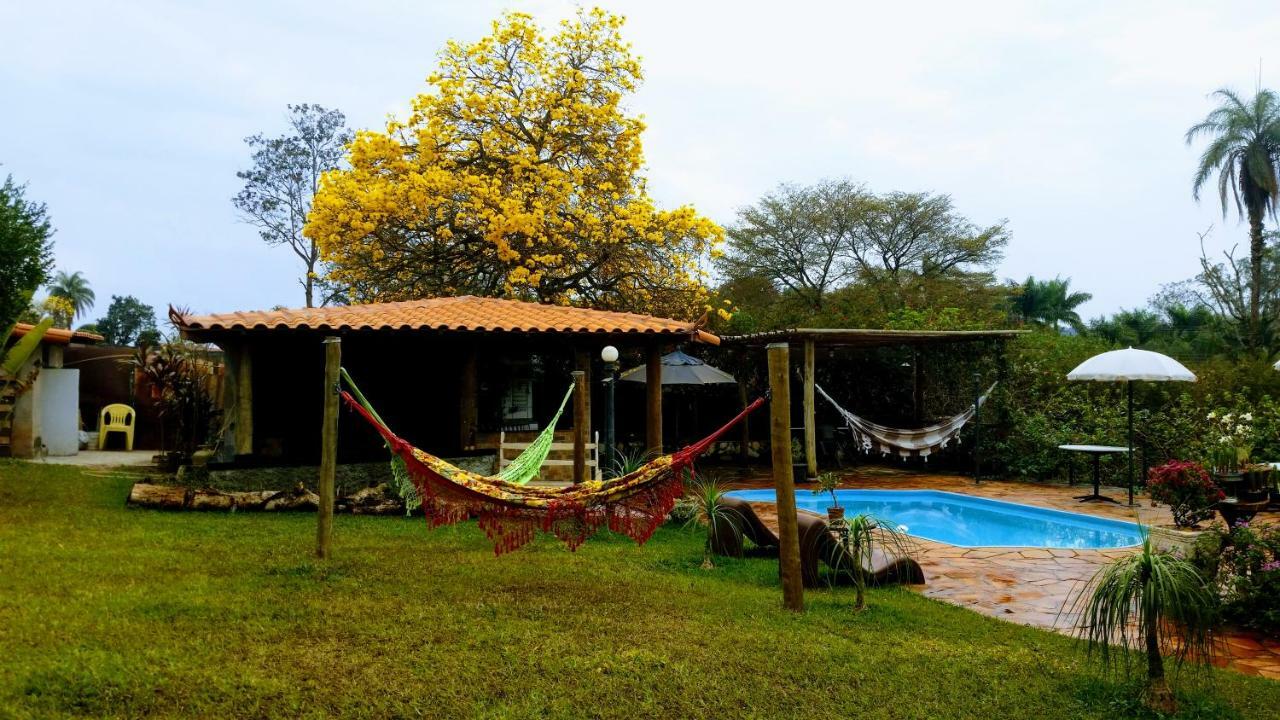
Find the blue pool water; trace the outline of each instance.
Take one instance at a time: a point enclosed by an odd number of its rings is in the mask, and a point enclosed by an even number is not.
[[[905,533],[930,540],[964,547],[1032,547],[1086,549],[1127,547],[1141,543],[1139,527],[1133,523],[1070,512],[1047,509],[935,490],[837,490],[837,498],[849,517],[865,513],[898,526],[906,526]],[[797,508],[825,514],[832,501],[828,494],[817,494],[801,489],[796,495]],[[774,490],[735,490],[727,494],[752,502],[776,502]]]

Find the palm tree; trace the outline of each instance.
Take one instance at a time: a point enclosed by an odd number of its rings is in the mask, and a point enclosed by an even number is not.
[[[1171,650],[1177,660],[1209,661],[1214,653],[1213,631],[1216,620],[1216,597],[1193,563],[1174,555],[1157,551],[1145,533],[1142,550],[1103,567],[1069,605],[1071,612],[1079,614],[1075,630],[1086,640],[1089,655],[1098,654],[1106,668],[1127,667],[1133,650],[1144,649],[1147,663],[1147,685],[1145,700],[1150,707],[1166,714],[1176,712],[1176,703],[1165,677],[1163,650]]]
[[[78,317],[86,314],[94,306],[95,294],[87,280],[79,270],[69,275],[63,271],[59,271],[49,285],[49,296],[62,298],[68,301],[74,309],[73,316],[68,319],[68,323]]]
[[[1076,308],[1093,298],[1090,293],[1070,291],[1070,278],[1064,279],[1059,277],[1046,281],[1038,281],[1033,276],[1029,276],[1011,299],[1015,315],[1025,322],[1044,325],[1058,329],[1064,323],[1078,330],[1084,326]]]
[[[1193,181],[1193,194],[1198,202],[1203,187],[1216,172],[1218,179],[1218,193],[1225,220],[1232,198],[1238,215],[1248,219],[1250,236],[1250,284],[1248,341],[1251,349],[1257,350],[1261,344],[1260,298],[1262,285],[1265,247],[1263,218],[1269,212],[1275,217],[1276,204],[1280,197],[1280,178],[1276,169],[1280,159],[1280,96],[1269,90],[1260,90],[1248,102],[1230,89],[1222,88],[1211,94],[1221,104],[1186,132],[1186,143],[1191,144],[1197,137],[1207,136],[1211,139],[1201,156]]]

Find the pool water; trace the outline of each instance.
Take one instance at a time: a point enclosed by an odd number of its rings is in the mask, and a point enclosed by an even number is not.
[[[935,490],[836,490],[839,504],[846,509],[846,517],[868,514],[902,529],[908,534],[926,539],[964,547],[1029,547],[1087,549],[1120,548],[1142,543],[1139,526],[1133,523],[1077,513],[1042,508]],[[801,489],[796,494],[797,508],[825,514],[832,501],[829,493],[817,494]],[[728,495],[752,502],[776,502],[774,490],[734,490]]]

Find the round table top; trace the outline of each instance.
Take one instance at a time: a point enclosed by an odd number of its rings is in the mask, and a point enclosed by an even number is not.
[[[1071,451],[1102,454],[1107,453],[1125,453],[1129,452],[1129,448],[1122,446],[1088,445],[1065,444],[1057,446],[1059,449]]]

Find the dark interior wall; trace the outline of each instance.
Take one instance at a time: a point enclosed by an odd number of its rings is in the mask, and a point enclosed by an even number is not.
[[[474,347],[478,360],[478,432],[490,433],[502,429],[502,399],[515,373],[529,371],[533,381],[533,416],[541,427],[555,411],[571,381],[578,346],[592,357],[592,430],[604,428],[601,349],[615,339],[587,339],[576,346],[572,339],[513,335],[478,337],[467,335],[374,331],[348,333],[342,336],[343,365],[385,421],[400,436],[427,451],[444,456],[462,455],[460,431],[460,386],[466,354]],[[254,453],[264,461],[285,464],[315,464],[319,458],[324,352],[321,332],[272,332],[241,336],[253,349]],[[380,436],[345,406],[340,413],[339,462],[348,463],[386,459]],[[643,433],[644,413],[643,385],[636,395],[619,392],[618,415]],[[563,431],[573,427],[571,408],[557,426]],[[642,353],[632,352],[627,357],[642,357]]]
[[[132,361],[137,352],[135,348],[103,345],[91,346],[72,344],[64,350],[64,367],[78,369],[80,373],[80,411],[84,429],[95,433],[101,411],[106,405],[120,403],[132,406],[137,414],[134,442],[134,449],[159,449],[161,444],[161,421],[158,409],[147,386],[137,374]]]

